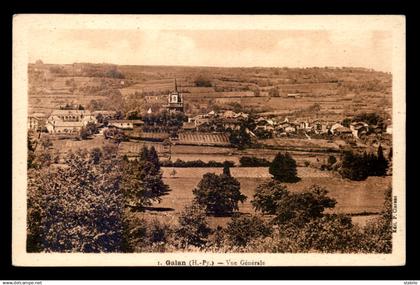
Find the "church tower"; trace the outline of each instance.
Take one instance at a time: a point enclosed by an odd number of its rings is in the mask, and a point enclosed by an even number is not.
[[[178,92],[177,83],[176,79],[175,78],[174,85],[174,91],[168,94],[168,103],[166,106],[167,110],[171,113],[179,112],[183,112],[184,111],[183,100],[182,94]]]

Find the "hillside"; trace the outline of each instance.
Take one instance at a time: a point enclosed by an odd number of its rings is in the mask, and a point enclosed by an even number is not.
[[[252,110],[274,116],[290,116],[337,120],[362,112],[380,111],[385,118],[391,117],[392,89],[392,74],[359,68],[231,68],[207,67],[151,66],[120,66],[105,64],[90,64],[79,63],[67,65],[37,64],[28,64],[29,88],[29,112],[43,112],[48,114],[52,109],[67,103],[81,104],[90,109],[117,109],[127,112],[131,110],[145,111],[149,109],[158,110],[166,100],[165,96],[173,87],[175,77],[180,90],[184,93],[186,112],[192,115],[216,109]],[[196,78],[201,78],[207,85],[198,83]]]

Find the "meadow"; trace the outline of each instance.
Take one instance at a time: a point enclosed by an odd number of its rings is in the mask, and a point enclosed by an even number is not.
[[[392,177],[370,177],[364,181],[352,181],[337,177],[328,172],[324,172],[304,167],[298,167],[298,176],[302,179],[296,183],[285,183],[289,191],[294,192],[302,191],[315,184],[325,187],[329,192],[329,196],[337,200],[336,207],[329,212],[334,213],[351,214],[354,222],[361,225],[365,224],[367,220],[371,219],[382,210],[384,199],[384,193],[392,182]],[[210,172],[221,174],[222,168],[175,168],[176,174],[172,176],[170,173],[174,168],[163,168],[163,180],[169,186],[171,190],[167,195],[163,196],[161,202],[155,204],[144,213],[139,212],[138,215],[147,219],[156,219],[173,224],[177,222],[177,217],[184,207],[190,204],[194,197],[192,190],[197,186],[203,174]],[[236,167],[231,169],[231,174],[238,179],[241,185],[241,192],[248,197],[244,203],[239,205],[239,212],[245,214],[253,214],[255,212],[251,204],[256,187],[270,178],[267,168],[242,168]],[[229,221],[230,217],[210,217],[209,221],[212,226],[225,226]]]

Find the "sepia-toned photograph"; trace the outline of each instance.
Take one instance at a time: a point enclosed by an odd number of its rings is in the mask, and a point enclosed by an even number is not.
[[[14,17],[13,44],[13,261],[17,266],[96,266],[251,266],[342,265],[403,265],[405,261],[405,20],[403,16],[305,16],[59,15],[22,15]]]

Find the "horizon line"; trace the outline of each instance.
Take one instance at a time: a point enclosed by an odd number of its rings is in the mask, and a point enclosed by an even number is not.
[[[156,67],[179,67],[202,68],[241,68],[250,69],[254,68],[268,69],[272,68],[281,69],[289,68],[290,69],[305,69],[309,68],[330,69],[363,69],[371,71],[386,73],[393,74],[389,71],[380,70],[372,68],[359,66],[311,66],[301,67],[293,66],[295,67],[289,66],[220,66],[214,65],[216,66],[200,65],[178,65],[176,64],[172,65],[150,64],[123,64],[111,63],[101,62],[103,63],[95,62],[84,62],[62,63],[49,63],[41,61],[46,65],[63,65],[86,64],[106,65],[127,66],[133,66]],[[28,64],[36,64],[36,60],[35,62],[28,62]]]

